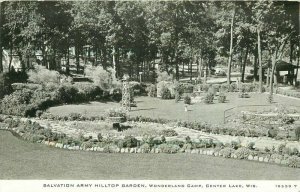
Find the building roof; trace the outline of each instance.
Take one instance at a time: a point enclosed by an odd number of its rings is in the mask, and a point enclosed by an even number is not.
[[[278,61],[276,64],[276,70],[279,71],[285,71],[294,70],[296,68],[300,68],[298,67],[297,66],[287,62],[283,61]]]
[[[279,71],[288,71],[293,70],[297,68],[300,68],[300,67],[297,67],[297,66],[287,62],[280,60],[282,61],[278,61],[276,64],[276,70]],[[266,69],[269,68],[267,67],[272,65],[270,64],[268,65],[266,65],[262,68]]]

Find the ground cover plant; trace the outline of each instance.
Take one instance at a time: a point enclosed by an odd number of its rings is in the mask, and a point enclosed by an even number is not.
[[[247,147],[243,147],[238,143],[232,140],[231,144],[223,144],[212,139],[205,139],[193,140],[188,136],[183,140],[166,140],[164,135],[159,138],[156,138],[147,134],[141,138],[130,135],[125,135],[125,137],[117,138],[110,135],[104,136],[98,134],[96,138],[92,136],[79,135],[79,137],[73,137],[63,133],[54,132],[49,128],[44,128],[37,123],[29,120],[25,121],[19,119],[15,119],[10,117],[7,117],[2,119],[7,125],[9,129],[21,135],[23,139],[33,142],[44,143],[58,147],[69,149],[100,151],[110,153],[122,153],[123,148],[136,148],[129,151],[139,151],[143,153],[155,152],[156,151],[166,153],[179,153],[177,152],[200,153],[199,149],[211,149],[210,151],[206,151],[205,153],[217,156],[222,156],[227,158],[248,159],[250,160],[255,157],[265,159],[266,162],[273,162],[296,168],[300,166],[300,156],[299,152],[296,148],[292,149],[287,147],[283,144],[279,145],[276,150],[256,150],[253,143],[249,143]],[[144,128],[139,127],[139,131]],[[169,133],[170,133],[170,130],[165,130]]]

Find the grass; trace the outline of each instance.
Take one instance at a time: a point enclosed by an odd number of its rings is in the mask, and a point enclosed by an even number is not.
[[[13,136],[10,132],[0,131],[0,179],[93,179],[124,179],[128,180],[133,179],[170,179],[225,180],[241,180],[284,180],[291,179],[295,180],[300,179],[300,170],[271,164],[230,159],[192,154],[110,154],[93,152],[75,151],[69,151],[55,148],[51,148],[41,144],[31,143],[21,140]]]
[[[268,105],[267,98],[269,94],[250,93],[250,98],[238,98],[238,93],[226,93],[227,101],[224,103],[218,103],[217,99],[216,97],[213,104],[196,103],[188,106],[188,112],[185,112],[185,105],[181,100],[178,104],[173,100],[162,100],[158,98],[144,97],[138,97],[134,99],[137,103],[137,107],[133,108],[129,115],[134,116],[142,116],[156,118],[161,118],[173,120],[178,120],[178,119],[190,121],[204,121],[212,123],[223,123],[224,119],[224,110],[234,107],[244,105]],[[74,105],[68,105],[53,107],[49,109],[50,112],[57,115],[67,115],[73,112],[84,114],[90,116],[95,116],[104,115],[106,109],[111,108],[115,108],[120,107],[119,103],[108,102],[106,103],[96,102],[92,102],[88,104]],[[281,104],[287,106],[292,105],[300,101],[294,99],[280,96],[274,95],[275,104],[272,105]],[[251,110],[256,109],[259,107],[244,107],[239,110]]]

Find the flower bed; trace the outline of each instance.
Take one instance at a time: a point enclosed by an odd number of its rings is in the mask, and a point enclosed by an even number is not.
[[[203,139],[193,140],[187,136],[184,141],[175,139],[171,140],[166,140],[164,136],[157,138],[149,136],[145,136],[141,138],[137,138],[132,136],[128,136],[123,138],[117,138],[109,136],[103,137],[100,133],[96,139],[91,137],[72,138],[63,133],[58,133],[54,132],[50,129],[45,128],[36,123],[29,120],[25,121],[18,119],[6,118],[2,121],[7,125],[6,129],[16,133],[26,140],[33,142],[43,143],[50,146],[72,150],[79,150],[94,151],[110,153],[176,153],[181,152],[206,155],[219,156],[227,158],[232,158],[274,163],[288,166],[298,168],[300,167],[300,154],[298,148],[291,149],[283,145],[278,146],[277,149],[273,148],[270,150],[255,150],[252,144],[247,147],[242,147],[238,143],[234,142],[224,144],[210,139]]]

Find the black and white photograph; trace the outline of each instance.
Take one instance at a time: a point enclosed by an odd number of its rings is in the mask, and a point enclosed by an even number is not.
[[[36,191],[22,187],[21,181],[33,183],[38,180],[37,188],[41,191],[82,191],[101,192],[107,190],[144,191],[268,191],[264,186],[268,185],[271,191],[300,192],[300,2],[260,0],[252,1],[154,1],[148,0],[118,1],[73,1],[60,0],[56,1],[0,1],[0,192]]]

